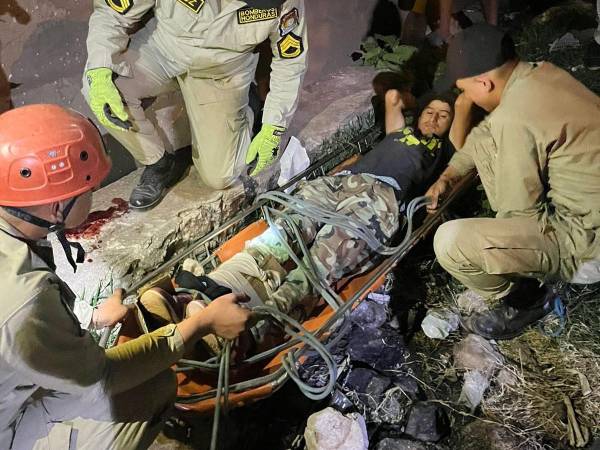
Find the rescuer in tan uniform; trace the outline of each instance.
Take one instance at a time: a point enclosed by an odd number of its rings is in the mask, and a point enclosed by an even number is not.
[[[467,287],[487,297],[501,298],[500,304],[487,312],[470,316],[464,323],[470,330],[489,338],[504,339],[519,335],[526,326],[542,317],[551,310],[554,294],[538,281],[558,279],[576,283],[592,283],[600,280],[600,98],[563,70],[547,62],[535,63],[519,62],[511,39],[500,30],[489,25],[476,25],[456,35],[450,42],[447,56],[448,70],[444,81],[457,85],[469,99],[490,114],[471,131],[463,148],[454,155],[445,171],[426,194],[434,198],[430,209],[435,209],[440,196],[472,169],[477,170],[496,218],[478,218],[455,220],[443,224],[435,234],[434,247],[440,264]]]
[[[72,311],[74,295],[55,273],[51,248],[45,238],[50,231],[56,232],[64,249],[70,248],[62,229],[80,225],[89,213],[93,190],[109,172],[110,162],[104,151],[100,135],[91,122],[79,114],[55,105],[31,105],[0,114],[0,269],[3,292],[0,311],[0,449],[143,449],[149,446],[160,429],[175,395],[175,377],[169,367],[181,357],[185,346],[191,346],[204,335],[213,332],[232,340],[244,329],[251,312],[236,304],[241,299],[232,294],[219,297],[204,310],[193,315],[176,325],[169,325],[127,343],[105,351],[96,344],[89,332],[83,330]],[[94,312],[92,324],[97,327],[111,326],[124,318],[128,309],[121,304],[121,291],[117,291]],[[74,263],[68,249],[67,258]]]
[[[194,163],[202,182],[213,189],[223,189],[234,183],[246,165],[258,159],[253,175],[271,164],[276,158],[282,134],[288,126],[297,105],[299,92],[306,69],[307,40],[304,0],[95,0],[87,38],[88,57],[84,79],[84,93],[98,119],[146,168],[130,199],[131,206],[140,209],[147,208],[159,202],[169,185],[174,182],[174,151],[191,143]],[[258,59],[255,46],[269,39],[273,56],[270,79],[270,90],[263,110],[261,131],[252,139],[253,113],[248,104],[249,87],[253,80]],[[139,31],[129,49],[130,31],[151,10],[156,18],[155,26]],[[142,100],[157,98],[150,108]]]

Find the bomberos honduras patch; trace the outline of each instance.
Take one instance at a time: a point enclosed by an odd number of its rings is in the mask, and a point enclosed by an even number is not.
[[[270,20],[275,19],[279,16],[279,8],[258,9],[260,8],[242,8],[237,11],[237,16],[238,24],[246,24]]]

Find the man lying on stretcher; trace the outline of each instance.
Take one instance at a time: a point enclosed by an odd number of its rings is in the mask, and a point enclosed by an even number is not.
[[[390,74],[381,74],[373,80],[375,91],[385,109],[385,137],[356,163],[344,168],[340,173],[300,182],[293,195],[297,198],[358,221],[365,227],[383,244],[387,244],[399,228],[402,207],[414,197],[422,193],[446,166],[454,147],[461,148],[469,128],[470,119],[467,114],[457,117],[453,126],[455,97],[452,93],[429,96],[421,102],[416,129],[406,125],[404,111],[416,107],[414,97],[409,93],[395,88],[396,78]],[[206,277],[196,277],[183,270],[176,279],[177,285],[204,291],[208,297],[214,298],[229,291],[246,293],[250,298],[250,305],[268,304],[300,320],[312,309],[314,293],[305,271],[297,267],[288,272],[283,268],[290,258],[281,236],[292,236],[289,225],[278,219],[274,222],[280,231],[269,229],[247,243],[244,250],[223,263]],[[310,251],[318,275],[331,286],[343,277],[360,273],[369,269],[369,259],[373,252],[369,246],[350,231],[290,212],[292,218]],[[159,315],[162,308],[156,292],[149,292],[140,299],[148,310]],[[202,307],[194,301],[187,308]]]

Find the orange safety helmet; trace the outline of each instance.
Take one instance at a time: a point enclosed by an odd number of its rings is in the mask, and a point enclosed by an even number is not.
[[[100,134],[92,122],[79,113],[58,105],[48,104],[34,104],[10,110],[0,115],[0,206],[23,207],[50,203],[76,197],[98,186],[109,173],[112,164],[105,150]]]

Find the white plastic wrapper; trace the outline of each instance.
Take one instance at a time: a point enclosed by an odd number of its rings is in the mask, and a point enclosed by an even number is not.
[[[280,174],[277,185],[282,186],[296,175],[308,168],[310,164],[310,160],[305,149],[297,138],[292,136],[280,160]],[[286,190],[287,193],[292,192],[294,185]]]
[[[464,376],[464,384],[460,395],[459,402],[470,408],[472,413],[476,409],[483,399],[484,394],[490,385],[490,381],[489,376],[477,370],[473,370],[471,371],[467,371]]]
[[[323,410],[313,414],[308,418],[307,425],[304,434],[307,450],[367,450],[369,445],[368,435],[364,418],[359,413],[352,413],[346,416],[331,407],[328,407]]]
[[[458,329],[460,322],[459,314],[449,309],[435,309],[429,311],[427,315],[421,323],[421,328],[427,336],[433,339],[444,339],[452,332]]]

